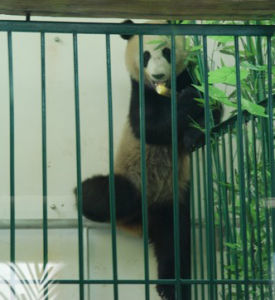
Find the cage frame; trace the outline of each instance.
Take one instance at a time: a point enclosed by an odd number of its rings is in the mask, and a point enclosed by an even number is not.
[[[213,259],[215,255],[214,243],[213,190],[212,192],[213,180],[212,173],[211,144],[210,139],[213,132],[220,133],[225,128],[233,128],[233,124],[237,124],[237,132],[239,144],[238,159],[238,165],[242,171],[244,155],[242,125],[246,117],[246,113],[242,111],[239,52],[239,44],[238,37],[243,36],[263,36],[267,38],[268,76],[268,98],[266,102],[268,110],[268,149],[270,157],[271,187],[271,197],[275,197],[275,170],[273,128],[273,109],[271,51],[271,38],[275,33],[275,26],[267,25],[186,25],[164,24],[166,25],[146,24],[83,23],[63,22],[17,21],[0,21],[0,32],[6,32],[8,41],[9,86],[10,90],[9,100],[10,106],[10,241],[10,261],[16,264],[15,241],[16,228],[15,207],[16,195],[15,191],[14,132],[14,99],[12,32],[25,32],[40,33],[41,39],[41,87],[42,144],[43,158],[42,162],[43,194],[43,264],[45,269],[48,259],[48,238],[47,197],[47,142],[46,135],[47,117],[46,113],[45,34],[50,33],[67,33],[73,36],[73,46],[75,105],[75,121],[77,176],[78,212],[79,279],[73,280],[52,280],[48,282],[63,284],[79,284],[79,299],[85,299],[84,286],[90,284],[112,284],[114,289],[114,300],[119,299],[118,290],[118,284],[145,284],[145,300],[150,299],[149,292],[149,285],[159,283],[176,285],[179,292],[181,284],[200,285],[207,285],[209,299],[217,299],[215,286],[241,284],[245,286],[245,299],[249,299],[248,285],[253,284],[271,284],[273,280],[249,279],[247,261],[245,264],[244,279],[228,280],[216,278]],[[172,102],[173,167],[174,185],[174,204],[175,228],[178,228],[177,193],[178,188],[177,177],[177,136],[176,113],[175,74],[175,35],[182,35],[203,36],[203,61],[204,69],[208,70],[207,63],[207,37],[212,35],[219,36],[234,36],[236,70],[238,115],[212,129],[210,123],[210,114],[208,80],[208,72],[204,73],[205,92],[206,148],[206,189],[208,208],[208,219],[207,228],[209,241],[207,250],[208,256],[208,279],[181,279],[176,269],[175,280],[150,280],[148,270],[148,240],[146,206],[146,178],[144,120],[144,87],[141,83],[140,98],[140,109],[141,147],[142,159],[141,163],[142,175],[142,190],[145,276],[144,280],[118,280],[117,269],[116,235],[114,184],[113,150],[112,89],[110,43],[110,36],[117,34],[135,34],[139,35],[140,65],[143,65],[142,51],[143,47],[143,35],[171,35],[172,51]],[[84,273],[82,204],[81,173],[81,158],[79,94],[77,34],[101,34],[106,36],[106,62],[108,100],[110,181],[111,224],[112,234],[113,280],[95,280],[85,279]],[[246,241],[244,175],[241,170],[241,178],[240,185],[243,220],[242,229],[243,240]],[[273,252],[275,249],[275,210],[272,209],[272,238]],[[178,234],[175,230],[175,264],[178,265]],[[140,72],[140,82],[144,83],[143,72]],[[248,249],[244,248],[244,257]],[[24,283],[33,283],[30,279]]]

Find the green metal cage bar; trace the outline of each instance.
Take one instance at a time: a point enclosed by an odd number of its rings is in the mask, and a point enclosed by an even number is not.
[[[219,239],[220,265],[220,269],[221,279],[225,279],[225,275],[224,264],[225,264],[224,257],[223,233],[224,224],[223,217],[223,201],[225,200],[222,196],[222,187],[220,183],[219,185],[219,182],[223,182],[222,179],[222,174],[220,158],[219,145],[219,140],[217,134],[215,134],[214,138],[215,140],[214,149],[214,162],[216,166],[217,179],[216,177],[218,188],[218,204],[217,202],[219,217],[219,226],[218,232],[219,230],[219,234],[218,241]],[[226,287],[222,286],[222,293],[223,299],[225,296],[225,288]]]
[[[143,37],[141,34],[139,37],[139,71],[140,88],[139,91],[139,99],[140,121],[140,137],[141,145],[140,143],[141,163],[141,180],[142,212],[142,219],[144,250],[144,264],[145,286],[145,299],[150,300],[150,296],[149,275],[149,251],[148,247],[149,243],[148,232],[148,213],[147,208],[148,206],[146,190],[147,175],[146,162],[146,149],[145,142],[146,138],[145,127],[145,110],[144,87],[144,76],[143,67],[144,63],[143,54]]]
[[[13,59],[12,38],[12,34],[10,30],[8,33],[8,52],[9,74],[9,85],[10,107],[10,261],[15,264],[15,162],[14,155],[15,157],[14,138],[15,140],[14,133],[14,95],[13,72]]]
[[[79,89],[78,54],[78,49],[77,34],[73,33],[73,49],[74,71],[74,80],[75,102],[75,121],[76,143],[76,150],[77,182],[77,196],[78,200],[77,204],[78,210],[78,240],[79,262],[79,296],[80,300],[84,300],[84,287],[83,283],[84,277],[84,255],[83,236],[83,232],[82,209],[82,186],[81,181],[82,183],[81,174],[81,155],[80,122],[80,118],[79,95]]]
[[[223,36],[273,36],[275,31],[275,26],[269,25],[211,25],[187,24],[183,25],[169,24],[129,24],[107,23],[92,23],[60,22],[43,22],[33,21],[29,22],[15,21],[0,21],[0,31],[27,32],[45,32],[55,33],[102,34],[125,34],[132,35],[136,34],[149,35],[192,35]]]
[[[271,193],[270,197],[273,198],[275,197],[275,170],[274,149],[274,143],[273,122],[273,109],[272,88],[272,66],[271,45],[271,37],[267,37],[267,64],[268,68],[267,72],[268,80],[268,117],[269,115],[268,122],[268,131],[269,139],[268,147],[269,145],[270,172],[271,174],[270,179],[271,189]],[[272,234],[273,252],[275,252],[275,209],[273,206],[272,211]]]
[[[45,269],[48,262],[48,231],[47,224],[48,220],[47,209],[47,136],[46,113],[46,85],[45,62],[45,34],[41,32],[41,86],[42,90],[41,92],[42,122],[42,175],[43,183],[42,181],[43,197],[43,260],[44,260],[43,264]]]
[[[271,259],[268,263],[269,279],[263,277],[263,250],[260,246],[258,257],[254,257],[248,264],[248,245],[253,243],[247,237],[247,207],[251,198],[250,192],[246,193],[250,181],[254,180],[257,198],[256,203],[256,240],[260,243],[261,238],[260,223],[260,213],[261,207],[257,175],[257,153],[255,121],[260,122],[265,136],[261,139],[263,163],[262,172],[266,189],[266,196],[275,197],[275,178],[272,80],[271,37],[275,31],[275,26],[247,25],[243,26],[231,25],[176,25],[110,24],[6,21],[0,21],[0,31],[7,31],[10,99],[10,215],[10,261],[15,263],[15,203],[14,118],[13,65],[12,32],[39,32],[41,36],[41,77],[42,149],[43,237],[43,263],[45,268],[48,261],[47,190],[47,155],[46,122],[47,118],[46,105],[45,33],[52,32],[73,33],[73,45],[75,104],[76,148],[78,212],[79,279],[74,280],[50,280],[49,283],[69,284],[79,284],[79,299],[85,299],[84,286],[90,284],[112,284],[114,289],[114,299],[119,300],[118,284],[141,284],[145,286],[145,300],[150,299],[150,285],[159,283],[175,285],[180,300],[182,284],[193,285],[195,299],[220,299],[220,294],[224,300],[228,290],[230,299],[235,299],[232,294],[235,289],[239,300],[244,289],[244,299],[250,299],[250,292],[259,290],[262,298],[267,288],[272,296],[271,279]],[[110,34],[139,34],[139,64],[143,67],[143,35],[170,35],[172,48],[171,55],[172,76],[171,80],[172,94],[171,108],[172,112],[172,128],[173,146],[172,150],[173,168],[175,271],[175,279],[150,280],[149,275],[147,199],[146,194],[146,159],[143,72],[139,73],[141,85],[140,92],[141,172],[144,257],[144,280],[123,280],[118,278],[117,267],[115,193],[113,149],[113,132],[111,55]],[[95,34],[102,34],[106,36],[106,54],[108,103],[110,190],[110,207],[112,239],[113,280],[90,280],[84,278],[84,262],[81,179],[81,147],[78,67],[78,47],[77,37],[78,33]],[[194,35],[203,37],[203,60],[205,95],[206,145],[201,149],[202,165],[200,166],[198,148],[191,160],[192,171],[196,170],[196,175],[192,172],[191,205],[193,240],[193,248],[199,248],[201,254],[198,260],[196,256],[193,257],[193,274],[195,278],[180,279],[179,215],[178,192],[177,129],[177,109],[175,59],[175,35]],[[207,38],[210,35],[234,36],[238,109],[237,116],[214,128],[211,120],[208,75]],[[258,36],[258,43],[262,37],[267,37],[267,66],[268,98],[266,104],[268,116],[267,120],[250,116],[242,110],[239,49],[239,36]],[[236,202],[239,196],[241,200],[241,218],[240,222],[244,264],[244,278],[239,276],[238,258],[224,243],[237,243],[237,221]],[[269,246],[275,248],[275,211],[265,208],[267,223],[265,227],[267,237]],[[205,205],[207,260],[203,258],[203,235],[202,196],[194,192],[194,182],[197,186],[202,183],[206,200]],[[219,235],[216,231],[214,193],[215,182],[213,176],[214,172],[219,182],[231,181],[231,187],[218,186],[219,201],[218,205],[219,217]],[[236,183],[232,136],[235,129],[237,133],[237,153],[240,195],[236,194],[234,187]],[[249,125],[251,128],[254,164],[250,165],[248,159],[248,135]],[[224,267],[225,262],[234,262],[235,270],[227,276]],[[260,267],[260,278],[256,278],[256,270],[253,263],[258,261]],[[222,250],[219,257],[222,262],[218,265],[216,248],[217,243]],[[217,150],[210,142],[214,131]],[[196,215],[198,219],[198,246],[196,236]],[[225,145],[225,134],[228,134],[228,154]],[[207,279],[205,279],[204,266],[205,262],[207,269]],[[226,156],[230,161],[229,172],[226,162]],[[232,199],[230,204],[227,197],[230,191]],[[254,178],[249,177],[252,170],[254,170]],[[208,287],[208,298],[205,294],[205,287]],[[262,86],[260,90],[264,90],[264,82]],[[29,279],[25,283],[33,283]],[[258,99],[263,100],[261,94]],[[198,261],[201,267],[197,268]],[[216,238],[220,238],[218,244]]]
[[[230,221],[229,210],[229,203],[228,198],[227,189],[225,185],[223,185],[222,188],[222,196],[224,200],[225,204],[224,205],[225,222],[226,242],[228,243],[232,242],[233,238],[232,237],[232,225]],[[228,156],[227,157],[227,152],[225,144],[225,137],[226,131],[222,130],[222,160],[222,166],[223,170],[222,177],[222,182],[227,183],[227,166],[226,164]],[[231,256],[232,254],[230,248],[225,245],[226,251],[226,256],[227,264],[231,266]],[[232,289],[230,285],[229,290],[229,299],[232,299]],[[231,279],[231,274],[229,274],[227,278]],[[227,135],[228,137],[228,133],[227,131]]]
[[[247,281],[243,280],[229,280],[225,279],[223,280],[219,279],[215,279],[211,281],[207,279],[180,279],[180,284],[204,285],[208,285],[212,282],[216,285],[245,285],[243,284],[256,285],[260,284],[267,285],[271,285],[273,282],[273,280],[263,279],[251,279]],[[115,282],[111,279],[98,279],[92,280],[84,279],[83,282],[84,285],[95,284],[93,285],[100,284],[108,284],[112,285]],[[117,282],[118,284],[133,285],[143,285],[147,282],[141,279],[140,280],[136,279],[118,279]],[[79,279],[55,279],[53,280],[49,280],[49,284],[53,283],[54,284],[63,284],[61,285],[72,284],[79,285]],[[151,279],[147,281],[150,285],[159,284],[174,285],[177,283],[177,279],[161,279],[151,280]],[[34,280],[19,280],[14,282],[19,284],[19,282],[27,284],[32,284],[37,282]]]
[[[253,179],[255,189],[256,199],[256,213],[257,231],[256,236],[257,234],[257,239],[259,247],[258,262],[258,263],[260,267],[260,278],[263,278],[262,254],[261,236],[260,229],[260,216],[259,195],[258,185],[257,170],[257,158],[256,141],[255,122],[255,118],[253,115],[251,118],[252,125],[251,127],[252,133],[252,143],[253,147],[252,148],[253,162],[253,166],[252,166],[254,174]],[[262,299],[264,296],[264,292],[262,284],[260,287],[260,292]]]
[[[192,228],[192,238],[191,236],[192,248],[194,252],[196,248],[196,233],[195,214],[195,200],[194,202],[195,197],[194,186],[195,182],[195,178],[193,170],[194,166],[193,157],[193,155],[190,155],[190,166],[191,172],[190,187],[191,185],[190,191],[191,211],[191,216],[192,220],[191,224]],[[195,254],[192,259],[193,263],[193,278],[195,279],[199,278],[197,276],[197,258]],[[194,299],[197,300],[198,298],[198,288],[196,284],[195,286],[193,286],[194,295]]]
[[[230,181],[232,188],[231,187],[232,201],[232,212],[233,238],[233,242],[236,243],[237,241],[237,234],[236,232],[237,228],[236,213],[236,200],[234,184],[235,180],[234,169],[233,161],[234,163],[233,154],[233,140],[232,135],[233,127],[230,125],[228,125],[229,139],[229,147],[230,167]],[[239,265],[236,252],[235,254],[234,252],[234,262],[235,268],[234,272],[237,280],[239,279],[239,275],[238,271]],[[238,285],[237,290],[237,296],[240,297],[240,288]]]
[[[42,32],[40,36],[41,44],[41,103],[42,135],[42,183],[43,205],[43,267],[45,272],[48,262],[48,226],[47,193],[47,129],[46,116],[47,112],[46,107],[46,80],[45,57],[45,34]],[[48,292],[46,288],[44,292],[46,300],[48,299]],[[46,274],[46,279],[48,274]]]
[[[209,243],[209,235],[207,219],[208,215],[208,206],[206,202],[207,196],[207,188],[206,169],[206,157],[205,148],[204,146],[201,150],[202,161],[202,165],[203,183],[203,191],[205,203],[204,204],[204,209],[205,225],[206,236],[205,238],[207,246]],[[208,273],[209,271],[208,260],[206,257],[205,262],[207,275],[210,273]],[[207,293],[209,293],[209,289],[206,289]],[[208,249],[205,250],[208,251]],[[204,289],[204,286],[203,287]]]
[[[263,135],[261,142],[262,149],[263,149],[262,153],[262,157],[261,157],[263,162],[261,170],[264,182],[264,196],[267,200],[268,196],[268,189],[267,168],[267,154],[266,133],[266,128],[267,128],[266,124],[266,120],[261,119],[261,128]],[[267,249],[268,255],[270,258],[271,254],[271,247],[270,226],[270,212],[266,206],[265,215],[266,223],[267,243]],[[268,271],[270,277],[272,273],[272,268],[271,261],[269,261],[268,266]],[[270,298],[272,295],[272,291],[270,287]]]
[[[248,219],[251,214],[251,209],[252,197],[250,188],[251,176],[251,168],[249,158],[249,151],[248,146],[249,148],[248,133],[248,123],[244,124],[244,146],[245,162],[244,166],[246,171],[246,181],[245,185],[247,193],[247,207],[246,212],[248,216]],[[249,255],[251,259],[249,267],[252,273],[254,279],[256,274],[255,269],[255,259],[254,254],[253,247],[251,247],[249,252],[246,254]],[[254,228],[250,227],[249,226],[249,230],[248,234],[249,238],[248,243],[253,244],[254,232]],[[256,292],[256,288],[257,287],[253,286],[253,291]]]
[[[175,36],[171,34],[171,108],[172,130],[172,158],[173,180],[173,206],[174,228],[174,243],[175,267],[176,289],[176,298],[180,300],[182,299],[181,293],[180,274],[180,246],[179,239],[180,241],[179,226],[179,206],[178,183],[178,151],[177,118],[177,109],[176,86],[176,64],[175,41]]]
[[[212,158],[211,152],[210,133],[211,129],[210,118],[209,90],[208,79],[208,68],[207,45],[207,38],[204,34],[203,39],[203,54],[204,76],[204,80],[205,92],[204,90],[205,98],[205,127],[206,135],[205,133],[206,147],[206,186],[207,190],[206,194],[207,210],[207,229],[209,238],[207,247],[208,265],[208,276],[210,279],[210,283],[208,291],[208,295],[209,299],[217,300],[217,291],[213,281],[216,276],[216,269],[215,248],[214,217],[213,189],[213,181]]]
[[[112,235],[112,253],[113,271],[114,293],[114,299],[117,300],[118,298],[118,287],[117,280],[118,276],[117,273],[117,251],[116,228],[116,212],[115,193],[114,170],[113,132],[113,119],[112,96],[112,90],[111,67],[111,58],[110,39],[110,35],[106,33],[106,53],[107,75],[107,79],[108,101],[108,115],[109,137],[109,169],[110,173],[109,178],[110,205],[110,215]]]
[[[199,245],[200,253],[203,253],[203,235],[202,230],[203,226],[202,217],[202,205],[201,200],[202,202],[201,196],[199,191],[198,196],[198,209],[199,229]],[[199,151],[196,151],[195,156],[196,154],[196,164],[197,182],[197,186],[201,186],[200,176],[201,174],[200,170],[199,155]],[[204,260],[202,254],[200,257],[200,274],[201,278],[204,278]],[[204,287],[201,287],[201,299],[204,299],[205,297],[205,292]],[[193,184],[192,187],[193,189]]]
[[[242,132],[243,128],[243,120],[241,102],[241,90],[240,71],[239,48],[239,37],[235,35],[234,39],[235,51],[236,77],[237,87],[237,104],[238,108],[237,119],[237,132],[238,166],[238,170],[240,174],[239,187],[240,191],[241,211],[242,218],[241,219],[241,231],[243,243],[244,271],[244,275],[245,283],[248,279],[248,267],[247,254],[248,256],[247,249],[247,237],[246,228],[247,230],[246,221],[246,208],[244,182],[245,178],[243,166],[244,166],[243,136]],[[245,299],[248,299],[249,297],[248,285],[245,285]]]

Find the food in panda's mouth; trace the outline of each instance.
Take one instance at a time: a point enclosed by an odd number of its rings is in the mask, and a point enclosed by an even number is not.
[[[155,86],[156,92],[160,95],[169,97],[171,94],[171,90],[167,87],[165,83],[156,83]]]

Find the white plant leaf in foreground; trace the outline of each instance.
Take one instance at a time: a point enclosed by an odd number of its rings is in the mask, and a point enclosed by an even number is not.
[[[15,264],[13,263],[0,263],[0,300],[7,300],[11,299],[12,294],[14,299],[19,300],[42,300],[46,299],[52,300],[57,299],[57,284],[52,283],[51,281],[57,278],[57,273],[62,269],[62,264],[52,263],[48,263],[45,269],[43,268],[43,264],[31,263],[26,263],[20,262]]]

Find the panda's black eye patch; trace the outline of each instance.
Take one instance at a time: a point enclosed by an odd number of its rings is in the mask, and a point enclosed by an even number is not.
[[[170,57],[171,53],[170,49],[166,47],[166,48],[163,49],[162,52],[163,55],[166,60],[170,63],[171,61],[171,55]]]
[[[143,54],[143,57],[144,67],[147,67],[149,60],[151,56],[151,55],[149,51],[145,51]]]

